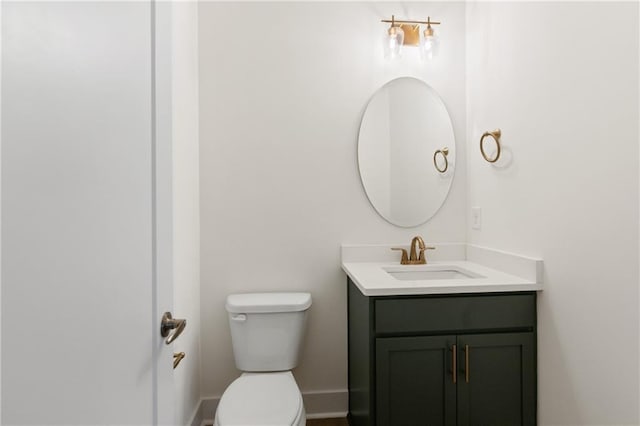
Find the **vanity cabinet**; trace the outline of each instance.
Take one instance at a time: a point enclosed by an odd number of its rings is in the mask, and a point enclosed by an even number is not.
[[[348,287],[349,323],[349,420],[351,426],[392,426],[433,425],[508,426],[536,424],[536,300],[535,292],[365,297],[350,279]]]

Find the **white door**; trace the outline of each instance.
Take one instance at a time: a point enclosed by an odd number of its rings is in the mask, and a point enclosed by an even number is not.
[[[167,109],[164,85],[168,77],[156,63],[163,61],[162,15],[151,2],[2,2],[1,218],[2,416],[3,425],[139,425],[172,424],[172,349],[159,337],[160,317],[171,305],[171,241],[170,142],[163,112]]]

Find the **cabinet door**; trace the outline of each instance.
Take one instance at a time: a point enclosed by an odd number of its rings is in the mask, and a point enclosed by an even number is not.
[[[455,342],[455,336],[432,336],[428,337],[414,337],[380,338],[376,339],[376,426],[419,426],[456,425],[456,386],[453,380],[454,366],[452,349]]]
[[[533,333],[504,333],[500,334],[458,335],[458,365],[460,369],[458,384],[458,426],[503,426],[536,425],[536,392],[535,337]]]

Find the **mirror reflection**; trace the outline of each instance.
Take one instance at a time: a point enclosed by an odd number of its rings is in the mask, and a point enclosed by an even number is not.
[[[389,81],[373,95],[367,106],[362,119],[358,140],[358,157],[359,171],[366,194],[376,211],[390,223],[403,227],[413,227],[428,221],[437,212],[444,202],[450,189],[455,167],[455,141],[451,120],[443,102],[435,90],[420,80],[408,76]]]

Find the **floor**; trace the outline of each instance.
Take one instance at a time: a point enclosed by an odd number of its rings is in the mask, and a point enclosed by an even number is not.
[[[348,426],[347,418],[335,418],[333,419],[308,419],[306,422],[306,426]]]
[[[306,422],[306,426],[349,426],[348,422],[346,418],[334,418],[332,419],[308,419]],[[204,425],[207,426],[213,426],[211,425]]]

